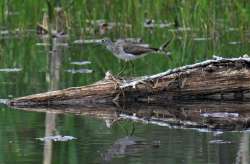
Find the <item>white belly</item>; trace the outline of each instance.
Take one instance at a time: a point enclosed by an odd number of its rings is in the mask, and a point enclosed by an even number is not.
[[[141,56],[135,56],[131,54],[123,53],[119,53],[121,54],[113,54],[120,59],[127,61],[134,60],[140,57]]]
[[[109,50],[111,50],[111,51],[116,57],[125,61],[135,60],[135,59],[145,56],[146,54],[139,55],[135,55],[127,53],[125,53],[123,49],[122,44],[120,46],[120,42],[117,42],[115,46],[115,48]]]

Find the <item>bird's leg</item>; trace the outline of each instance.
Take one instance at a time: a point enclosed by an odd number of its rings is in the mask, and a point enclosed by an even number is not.
[[[133,136],[135,131],[135,126],[133,121],[132,123],[132,130],[130,134],[130,136]]]
[[[128,70],[128,72],[126,72],[130,74],[135,72],[135,71],[134,67],[135,69],[133,62],[131,61],[126,61],[128,62],[124,63],[124,65],[122,69],[119,73],[118,75],[119,75],[125,71],[127,68]]]
[[[125,63],[124,64],[121,70],[117,75],[119,76],[120,75],[126,70],[128,62],[127,64],[127,62]]]
[[[128,64],[131,71],[130,71],[133,75],[135,73],[135,69],[134,64],[132,61],[128,61]]]

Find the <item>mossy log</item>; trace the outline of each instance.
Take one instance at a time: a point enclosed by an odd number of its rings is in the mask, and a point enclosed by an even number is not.
[[[77,87],[43,93],[23,97],[14,99],[8,102],[9,105],[18,107],[25,106],[45,106],[68,105],[81,105],[88,106],[94,104],[120,104],[136,102],[137,103],[158,103],[185,100],[225,100],[250,100],[250,58],[246,57],[234,58],[227,58],[215,57],[213,59],[191,65],[189,65],[174,69],[158,74],[150,76],[145,76],[132,79],[127,79],[117,78],[108,73],[104,80],[87,86]]]

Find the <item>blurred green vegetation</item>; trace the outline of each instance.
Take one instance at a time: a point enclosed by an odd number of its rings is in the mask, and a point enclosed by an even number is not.
[[[119,72],[123,64],[102,47],[94,45],[79,46],[71,44],[74,40],[81,39],[92,39],[110,36],[112,39],[132,37],[134,38],[138,37],[156,47],[160,45],[165,41],[173,37],[174,39],[169,49],[172,54],[172,60],[165,60],[163,56],[151,55],[145,57],[145,58],[134,61],[135,67],[128,70],[123,74],[128,75],[138,75],[151,74],[163,71],[167,69],[203,60],[209,58],[213,55],[218,55],[231,57],[242,55],[249,52],[249,39],[250,5],[247,0],[238,1],[234,0],[211,1],[205,0],[196,1],[192,0],[188,1],[166,0],[153,1],[147,0],[131,0],[127,1],[115,0],[74,0],[70,1],[66,0],[50,0],[44,1],[22,0],[18,1],[12,0],[2,0],[0,3],[0,28],[2,31],[7,30],[13,33],[13,31],[23,32],[29,30],[29,34],[6,38],[2,36],[0,42],[0,55],[1,59],[0,63],[2,67],[20,67],[25,70],[15,76],[18,87],[25,87],[24,83],[29,84],[30,89],[26,88],[26,92],[14,95],[22,95],[41,90],[46,90],[46,85],[40,82],[46,79],[45,75],[48,70],[48,50],[35,46],[37,42],[43,42],[35,34],[37,23],[41,23],[44,13],[53,17],[53,9],[59,7],[63,8],[67,17],[69,40],[70,47],[63,56],[63,62],[61,78],[64,84],[60,84],[61,88],[71,86],[88,84],[102,78],[107,70],[111,70],[115,73]],[[64,73],[63,68],[69,66],[70,60],[90,60],[92,63],[91,67],[95,72],[94,74],[81,76]],[[107,23],[115,22],[116,26],[106,33],[102,34],[98,33],[99,27],[97,22],[102,20]],[[154,22],[155,27],[151,28],[147,28],[143,25],[148,21]],[[13,79],[12,75],[0,75],[0,77],[3,81],[8,76]],[[169,27],[161,28],[161,24],[170,24]],[[240,43],[238,44],[228,44],[231,42]]]
[[[212,33],[221,25],[224,29],[228,27],[237,27],[243,30],[249,28],[250,10],[249,12],[250,5],[247,0],[223,0],[219,1],[213,0],[210,1],[206,0],[202,0],[198,1],[194,0],[184,1],[186,0],[167,0],[165,1],[161,0],[157,1],[143,0],[130,0],[126,1],[116,0],[108,0],[104,1],[100,0],[51,0],[44,1],[22,0],[18,1],[12,0],[2,0],[0,3],[0,25],[13,29],[16,28],[24,29],[36,27],[36,23],[42,18],[43,13],[51,13],[51,8],[58,7],[64,8],[69,18],[71,27],[74,33],[81,31],[81,28],[85,28],[87,22],[91,20],[93,21],[101,19],[105,19],[109,22],[119,22],[132,24],[133,28],[125,34],[134,36],[135,32],[138,35],[144,35],[143,22],[147,19],[153,19],[157,22],[164,20],[171,22],[175,22],[177,26],[185,27],[189,27],[192,29],[200,30],[205,33],[209,34]],[[120,35],[124,35],[124,33],[120,33]],[[122,28],[118,30],[125,30]]]
[[[48,90],[47,76],[50,68],[49,64],[50,56],[49,49],[35,44],[44,41],[34,33],[36,33],[37,24],[42,22],[43,17],[45,13],[50,16],[49,20],[53,20],[55,14],[54,9],[61,7],[67,20],[67,30],[69,37],[67,41],[69,45],[68,49],[63,51],[60,79],[60,88],[83,85],[88,84],[103,78],[106,71],[110,70],[116,74],[120,71],[124,64],[124,62],[117,59],[102,47],[97,45],[81,45],[73,44],[73,41],[79,39],[93,39],[105,37],[109,37],[113,39],[133,37],[131,38],[142,38],[145,42],[157,47],[170,38],[174,39],[168,50],[172,53],[172,60],[166,59],[160,55],[149,55],[133,62],[134,67],[126,70],[123,75],[131,76],[153,74],[167,70],[167,69],[176,67],[210,58],[214,55],[229,57],[234,57],[249,53],[249,41],[250,3],[246,0],[239,1],[235,0],[230,1],[226,0],[219,1],[213,0],[191,0],[187,1],[181,0],[160,0],[156,1],[146,0],[130,0],[126,1],[118,0],[74,0],[70,1],[66,0],[50,0],[44,1],[22,0],[18,1],[12,0],[2,0],[0,3],[0,28],[1,32],[0,39],[0,64],[2,68],[11,67],[18,67],[23,68],[23,71],[18,73],[0,73],[0,79],[4,84],[0,86],[7,93],[2,93],[5,97],[8,95],[19,96]],[[86,67],[91,69],[95,72],[91,74],[71,74],[64,71],[73,67],[70,63],[70,61],[88,60],[93,63]],[[112,24],[112,28],[105,33],[100,33],[100,22]],[[144,27],[148,23],[155,26],[151,28]],[[13,35],[4,34],[5,30]],[[161,25],[170,25],[162,29]],[[14,93],[13,87],[16,88]]]
[[[222,136],[218,137],[213,136],[213,133],[205,132],[199,132],[195,130],[173,129],[157,125],[143,124],[138,122],[133,124],[135,127],[134,136],[141,138],[148,144],[140,151],[127,150],[124,156],[120,156],[116,155],[111,163],[135,163],[134,160],[141,161],[138,163],[145,163],[152,161],[159,163],[178,163],[184,161],[189,164],[198,163],[219,163],[222,161],[229,163],[237,158],[237,153],[241,137],[245,133],[239,132],[225,132]],[[106,128],[104,121],[92,118],[81,116],[76,116],[68,114],[64,115],[60,114],[56,116],[56,130],[62,135],[68,135],[76,137],[76,140],[65,142],[53,142],[51,163],[56,164],[69,163],[73,164],[82,163],[101,163],[101,158],[103,153],[107,152],[110,148],[118,139],[123,138],[127,135],[123,127],[131,127],[128,121],[119,121],[120,123],[115,125],[111,128]],[[43,153],[45,143],[36,139],[45,135],[45,113],[40,113],[9,109],[0,105],[0,146],[0,162],[6,164],[14,164],[42,163],[46,158]],[[227,144],[219,145],[209,144],[209,141],[217,138],[229,141],[233,141],[234,144]],[[155,140],[160,140],[160,148],[153,148],[149,145]],[[131,155],[125,155],[131,151]]]
[[[69,46],[62,51],[61,58],[59,88],[84,85],[92,83],[103,78],[106,71],[110,70],[116,74],[121,70],[124,62],[117,59],[109,52],[100,46],[92,44],[81,45],[73,44],[76,39],[93,39],[107,37],[114,39],[123,38],[142,38],[145,42],[157,47],[173,36],[173,41],[169,48],[172,55],[171,61],[160,55],[152,55],[133,61],[134,67],[127,69],[124,75],[131,76],[153,74],[172,68],[204,60],[215,55],[230,57],[236,57],[249,54],[250,30],[250,5],[249,0],[127,0],[43,0],[0,0],[0,68],[22,68],[21,72],[0,72],[0,98],[11,98],[45,91],[49,89],[50,81],[48,77],[52,71],[50,66],[51,54],[51,46],[38,46],[37,43],[43,43],[45,39],[36,35],[37,23],[41,23],[45,12],[53,20],[53,9],[60,6],[65,11],[68,23],[68,35],[67,42]],[[68,115],[58,117],[59,130],[62,134],[71,135],[78,138],[77,142],[55,144],[53,163],[95,163],[101,152],[107,149],[117,138],[125,135],[124,130],[116,127],[109,129],[101,121],[83,117],[76,117]],[[1,107],[0,114],[0,131],[1,135],[0,142],[0,163],[36,163],[42,161],[43,144],[33,139],[44,136],[44,115],[40,114],[10,110],[5,107]],[[137,125],[136,133],[144,137],[152,138],[159,137],[167,146],[157,154],[162,155],[164,162],[177,163],[189,161],[185,163],[200,163],[199,159],[205,163],[219,163],[216,152],[216,147],[208,145],[208,141],[212,136],[191,131],[185,132],[159,127],[143,125]],[[98,31],[100,27],[97,22],[101,20],[109,24],[113,22],[116,26],[103,35]],[[71,74],[64,70],[80,67],[88,68],[93,70],[93,74]],[[84,60],[92,61],[90,65],[82,66],[73,66],[70,62]],[[233,161],[236,153],[237,144],[229,150],[228,161]],[[154,159],[154,155],[146,152],[141,163]],[[229,136],[233,140],[238,140],[241,134],[237,133]],[[144,27],[146,22],[151,22],[156,27],[148,28]],[[53,39],[49,38],[45,43],[51,44]],[[181,142],[179,143],[174,142],[178,136]],[[164,24],[170,24],[170,26],[162,28]],[[180,154],[184,160],[180,161]]]

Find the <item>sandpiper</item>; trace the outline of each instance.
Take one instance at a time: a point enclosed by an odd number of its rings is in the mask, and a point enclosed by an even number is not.
[[[106,38],[101,40],[101,43],[106,46],[106,48],[112,52],[116,57],[125,61],[129,61],[137,59],[143,57],[148,54],[151,53],[162,53],[166,55],[167,56],[171,55],[170,54],[164,50],[168,46],[171,41],[171,40],[168,41],[158,48],[153,48],[148,46],[148,45],[136,43],[133,43],[126,40],[120,39],[115,42],[113,42],[108,38]]]

